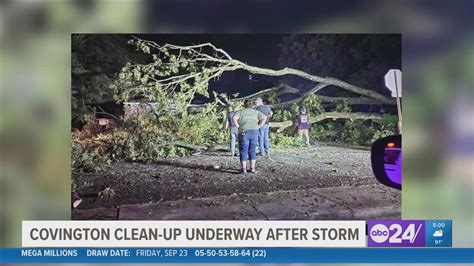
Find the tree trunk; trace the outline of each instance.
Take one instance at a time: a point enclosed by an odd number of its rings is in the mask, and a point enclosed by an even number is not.
[[[353,113],[328,112],[324,113],[318,115],[309,117],[308,123],[311,124],[319,122],[328,119],[340,119],[361,120],[371,120],[380,119],[384,116],[374,113],[363,113],[359,112]],[[289,120],[282,122],[270,122],[270,128],[277,128],[277,132],[281,132],[285,129],[294,125],[294,121]]]
[[[234,60],[240,68],[249,71],[250,73],[271,76],[276,76],[295,75],[303,78],[308,80],[320,83],[314,88],[316,88],[321,84],[338,86],[348,91],[369,97],[378,100],[382,103],[387,104],[391,104],[395,101],[391,97],[385,96],[374,91],[356,86],[335,78],[331,78],[329,77],[325,78],[309,74],[303,71],[291,68],[285,68],[278,70],[250,66],[244,63],[237,60]]]

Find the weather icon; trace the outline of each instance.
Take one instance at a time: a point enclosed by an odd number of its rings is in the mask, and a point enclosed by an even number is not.
[[[433,237],[442,237],[443,235],[443,230],[437,230],[433,233]]]

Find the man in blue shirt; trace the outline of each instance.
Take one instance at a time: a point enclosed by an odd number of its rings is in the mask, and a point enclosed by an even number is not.
[[[264,125],[259,129],[258,145],[260,153],[264,156],[269,156],[269,122],[270,118],[273,114],[272,110],[271,110],[270,106],[266,105],[264,105],[262,98],[258,97],[256,101],[257,110],[264,114],[267,118]]]
[[[234,106],[228,114],[226,118],[225,124],[223,129],[226,133],[228,129],[230,126],[230,133],[229,146],[231,154],[231,156],[235,156],[237,155],[235,150],[236,142],[238,135],[238,129],[235,124],[232,118],[237,112],[237,108]]]

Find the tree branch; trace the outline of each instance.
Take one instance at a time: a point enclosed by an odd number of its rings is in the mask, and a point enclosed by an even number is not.
[[[97,112],[96,107],[87,106],[88,109],[94,113],[94,115],[101,114],[109,116],[116,120],[118,120],[116,116],[105,111],[102,107],[98,106],[97,107],[101,110]]]
[[[332,119],[334,120],[339,119],[360,120],[375,120],[380,119],[384,116],[374,113],[363,113],[359,112],[353,113],[328,112],[314,116],[310,116],[308,122],[310,124],[316,123],[328,119]],[[294,121],[289,120],[282,122],[270,122],[270,128],[277,128],[277,132],[281,132],[285,129],[294,125]]]
[[[239,61],[239,63],[243,69],[248,71],[254,74],[260,74],[270,76],[276,76],[295,75],[306,79],[312,81],[320,83],[312,91],[314,93],[318,91],[324,87],[317,87],[322,86],[333,85],[354,93],[366,96],[380,101],[385,104],[390,104],[394,102],[394,101],[391,97],[385,96],[374,91],[356,86],[335,78],[327,77],[325,78],[314,75],[309,74],[303,71],[290,68],[286,68],[278,70],[275,70],[250,66],[246,64]]]
[[[343,101],[347,101],[349,105],[379,105],[381,104],[379,100],[372,99],[365,97],[332,97],[328,96],[318,95],[317,97],[319,98],[322,103],[335,103]],[[284,102],[272,104],[268,105],[274,109],[278,109],[290,106],[295,103],[297,103],[305,97],[308,95],[306,94],[297,98]],[[394,105],[394,103],[391,103],[387,105]]]

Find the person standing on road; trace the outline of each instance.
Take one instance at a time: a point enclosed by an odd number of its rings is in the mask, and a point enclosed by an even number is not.
[[[247,173],[247,160],[250,160],[250,173],[256,173],[256,148],[258,140],[259,129],[263,126],[267,118],[267,116],[257,110],[253,109],[253,101],[248,99],[245,103],[245,109],[238,111],[233,117],[233,121],[238,129],[239,135],[239,143],[240,155],[241,169],[242,173]]]
[[[272,110],[271,110],[270,106],[266,105],[264,105],[262,98],[258,97],[256,101],[257,110],[264,114],[267,118],[264,125],[259,129],[258,143],[259,151],[262,156],[269,156],[269,122],[270,118],[273,114]]]
[[[230,132],[229,147],[231,154],[231,156],[235,156],[237,155],[235,150],[236,142],[238,135],[238,129],[235,124],[233,120],[233,116],[237,113],[237,108],[234,106],[228,114],[226,118],[226,120],[223,129],[224,132],[228,132],[227,131],[230,126]]]
[[[310,145],[309,138],[309,117],[304,106],[301,106],[299,115],[297,117],[297,121],[296,125],[298,129],[298,133],[299,137],[300,140],[305,142],[308,146]]]

